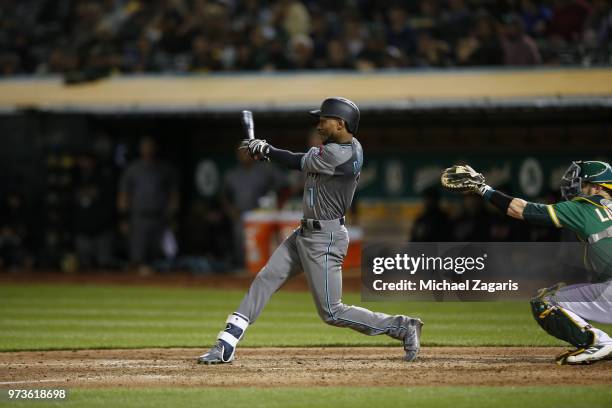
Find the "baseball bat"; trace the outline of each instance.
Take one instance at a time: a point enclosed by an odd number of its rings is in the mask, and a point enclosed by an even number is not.
[[[253,139],[255,138],[254,133],[254,123],[252,111],[244,110],[242,112],[242,122],[245,132],[246,132],[249,139]]]

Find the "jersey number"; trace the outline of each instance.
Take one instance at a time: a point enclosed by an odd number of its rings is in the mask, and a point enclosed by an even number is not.
[[[610,221],[612,220],[612,211],[607,208],[600,212],[600,209],[595,209],[596,212],[601,222],[605,222]]]

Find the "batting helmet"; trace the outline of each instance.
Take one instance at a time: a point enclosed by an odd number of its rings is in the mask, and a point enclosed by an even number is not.
[[[582,191],[582,183],[586,182],[600,185],[608,189],[612,189],[612,166],[606,162],[596,161],[574,161],[566,171],[562,178],[561,185],[561,191],[564,198],[571,199],[580,195]]]
[[[355,103],[347,99],[339,97],[331,97],[324,100],[319,110],[315,110],[308,112],[312,115],[317,117],[321,116],[338,118],[344,120],[344,121],[349,132],[354,135],[357,133],[360,117],[360,111]]]

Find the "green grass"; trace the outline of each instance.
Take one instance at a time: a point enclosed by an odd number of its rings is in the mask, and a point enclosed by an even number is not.
[[[5,406],[18,407],[75,407],[86,406],[91,408],[112,406],[123,407],[240,407],[247,406],[251,408],[264,406],[269,408],[314,407],[335,407],[368,408],[388,406],[397,407],[417,407],[421,408],[436,407],[470,408],[476,406],[483,406],[501,408],[526,408],[530,407],[545,408],[596,408],[609,407],[612,403],[612,388],[604,386],[594,387],[557,387],[419,387],[415,388],[385,387],[369,388],[347,387],[287,388],[273,389],[250,388],[230,389],[217,388],[199,389],[81,389],[73,390],[66,401],[53,403],[39,402],[10,402]]]
[[[19,350],[139,347],[206,347],[213,342],[217,333],[223,326],[227,314],[235,309],[243,296],[243,291],[227,291],[207,289],[147,288],[116,286],[28,285],[0,285],[0,351]],[[607,386],[566,386],[560,384],[555,387],[377,387],[251,388],[170,388],[72,389],[66,402],[7,402],[4,392],[0,391],[0,406],[21,407],[105,407],[109,406],[132,407],[227,407],[299,407],[303,406],[364,407],[463,407],[484,406],[528,408],[579,407],[595,408],[612,406],[612,388]],[[483,303],[444,303],[422,302],[392,303],[360,303],[358,294],[346,294],[343,302],[363,306],[382,312],[408,314],[422,317],[426,323],[423,338],[424,345],[558,345],[562,343],[545,334],[532,320],[527,302]],[[352,331],[327,326],[318,318],[309,293],[281,292],[275,295],[257,323],[250,328],[242,346],[383,345],[397,345],[385,336],[368,337]]]
[[[243,291],[212,290],[206,289],[115,287],[56,285],[0,285],[0,351],[19,350],[52,349],[167,347],[201,347],[210,345],[224,324],[227,314],[235,309],[243,296]],[[423,344],[427,346],[440,345],[472,346],[477,345],[559,345],[563,344],[543,332],[533,320],[526,302],[485,303],[429,302],[389,303],[361,303],[358,294],[346,294],[343,300],[349,304],[357,304],[378,311],[414,315],[424,319]],[[397,345],[394,341],[385,336],[367,337],[351,330],[331,327],[321,322],[315,310],[309,293],[281,292],[275,295],[257,322],[250,328],[242,346],[258,347],[262,346],[361,345]]]

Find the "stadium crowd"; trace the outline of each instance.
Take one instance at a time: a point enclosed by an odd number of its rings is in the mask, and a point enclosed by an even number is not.
[[[515,66],[576,64],[585,66],[612,63],[612,4],[606,0],[424,0],[417,1],[375,0],[10,0],[4,0],[0,9],[0,75],[35,74],[66,74],[87,79],[119,72],[125,73],[162,72],[263,71],[325,69],[348,69],[367,70],[385,68],[507,65]]]

